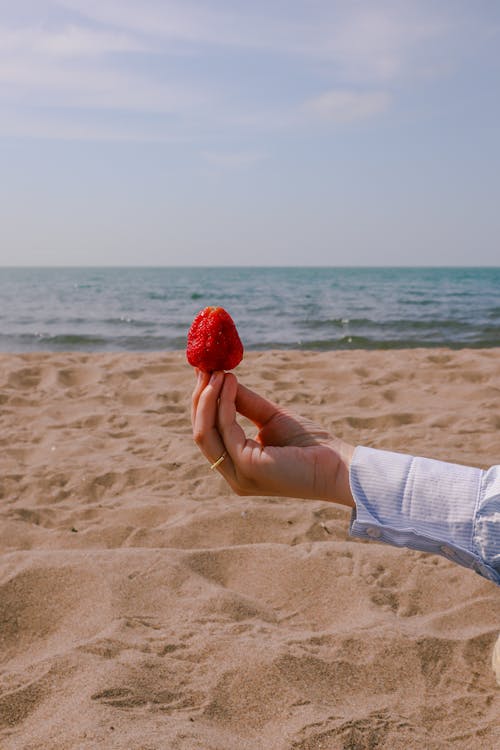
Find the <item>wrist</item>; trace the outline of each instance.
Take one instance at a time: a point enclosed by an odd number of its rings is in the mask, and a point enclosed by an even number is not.
[[[355,508],[355,503],[350,484],[350,469],[355,446],[351,445],[340,440],[334,440],[330,446],[332,470],[329,472],[328,495],[325,499],[329,501],[341,504],[351,508]]]

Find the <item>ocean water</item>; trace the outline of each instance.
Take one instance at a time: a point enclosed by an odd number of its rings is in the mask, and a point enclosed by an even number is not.
[[[132,351],[172,350],[184,348],[187,330],[195,314],[206,305],[222,305],[233,316],[246,349],[289,348],[323,350],[336,349],[430,347],[500,347],[500,268],[233,268],[0,268],[0,351],[11,352],[76,350],[85,351]]]

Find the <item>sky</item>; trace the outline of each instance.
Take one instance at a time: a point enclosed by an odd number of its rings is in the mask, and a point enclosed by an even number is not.
[[[0,0],[0,265],[500,265],[500,3],[496,0],[265,0],[15,0]]]

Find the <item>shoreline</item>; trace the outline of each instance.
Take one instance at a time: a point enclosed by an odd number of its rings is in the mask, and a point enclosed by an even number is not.
[[[421,351],[438,352],[442,350],[453,352],[468,351],[475,352],[500,351],[500,345],[496,344],[488,346],[480,345],[469,346],[449,344],[434,344],[426,346],[420,344],[406,346],[396,345],[387,347],[376,344],[372,346],[360,346],[356,348],[348,347],[333,347],[325,348],[318,346],[300,348],[292,346],[271,346],[259,348],[252,346],[245,346],[245,356],[249,354],[260,354],[285,352],[303,354],[321,354],[325,355],[345,353],[380,352],[380,353]],[[184,353],[185,347],[178,348],[138,349],[36,349],[0,350],[0,356],[37,355],[49,356],[56,355],[161,355]]]

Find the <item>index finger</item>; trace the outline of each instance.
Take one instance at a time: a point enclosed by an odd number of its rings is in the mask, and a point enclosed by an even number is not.
[[[209,373],[203,371],[197,368],[197,381],[192,395],[191,406],[191,420],[193,428],[194,429],[196,417],[196,414],[200,397],[202,392],[208,383],[210,377]]]
[[[277,405],[244,386],[239,383],[236,395],[236,408],[238,412],[252,421],[257,427],[261,428],[271,420],[280,410]]]

